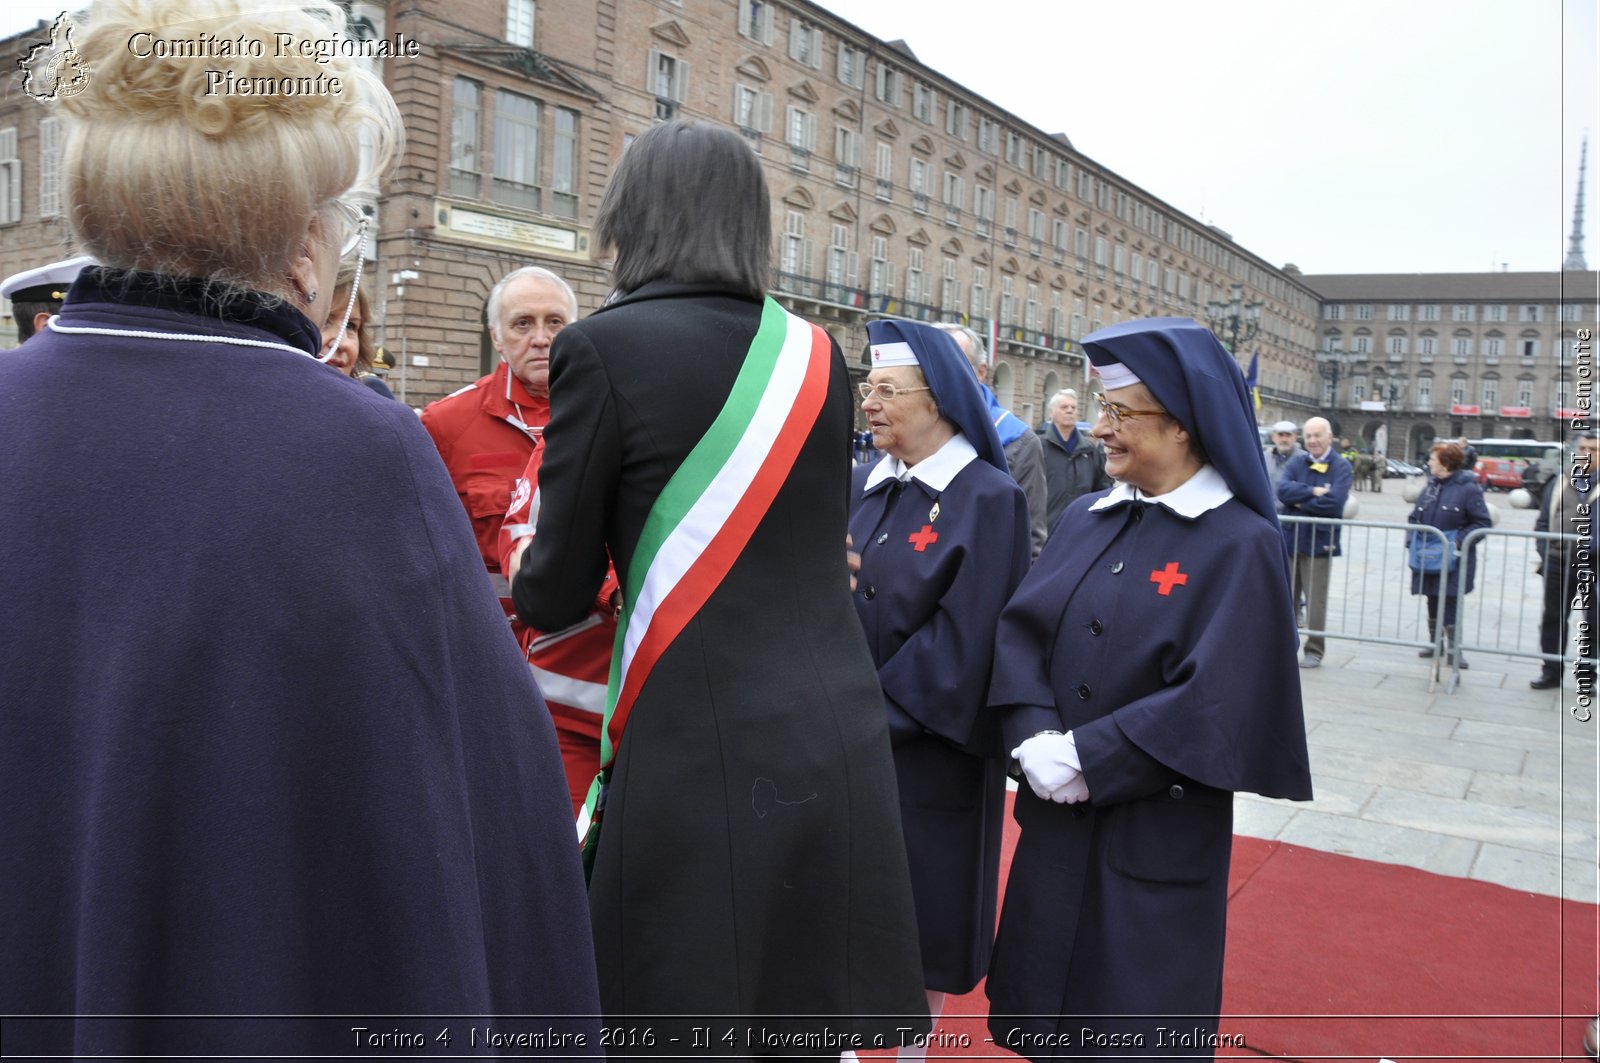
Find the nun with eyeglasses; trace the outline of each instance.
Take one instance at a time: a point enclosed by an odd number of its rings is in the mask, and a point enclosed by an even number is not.
[[[1143,319],[1096,331],[1082,341],[1104,384],[1092,433],[1105,448],[1112,489],[1075,499],[1000,618],[990,701],[1020,780],[1014,812],[1020,829],[987,986],[991,1030],[999,1044],[1030,1058],[1167,1054],[1210,1058],[1217,1043],[1234,792],[1308,801],[1311,791],[1286,558],[1244,379],[1235,361],[1209,331],[1188,319]]]
[[[873,368],[860,388],[864,412],[882,460],[855,470],[848,530],[862,557],[854,599],[882,685],[895,766],[930,1013],[936,1022],[945,994],[970,992],[987,971],[994,931],[1005,784],[993,716],[984,709],[993,653],[993,632],[1002,608],[1030,564],[1029,519],[1024,494],[1011,477],[984,398],[962,352],[948,333],[913,321],[885,320],[867,324]],[[907,1037],[900,1047],[900,1058],[922,1058],[923,1047]]]

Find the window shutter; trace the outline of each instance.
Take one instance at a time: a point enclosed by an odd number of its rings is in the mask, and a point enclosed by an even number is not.
[[[4,173],[0,180],[0,192],[5,198],[0,204],[0,222],[15,222],[21,219],[20,203],[21,199],[22,165],[17,155],[17,134],[14,126],[0,131],[0,172]]]
[[[652,96],[657,95],[657,79],[661,52],[653,48],[648,51],[646,72],[644,84],[647,92]]]
[[[41,119],[38,126],[40,145],[40,167],[39,212],[41,217],[57,216],[61,213],[60,190],[60,128],[58,119],[51,117]]]
[[[771,132],[773,117],[773,94],[769,92],[759,93],[759,123],[758,128],[763,132]]]
[[[686,60],[678,59],[675,64],[673,83],[672,87],[673,93],[672,98],[680,103],[685,102],[687,97],[687,85],[690,65]]]

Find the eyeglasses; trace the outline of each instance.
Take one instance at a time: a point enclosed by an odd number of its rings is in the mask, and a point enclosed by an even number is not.
[[[875,385],[867,382],[862,382],[857,386],[863,401],[875,397],[884,402],[893,401],[897,395],[923,391],[931,391],[931,387],[927,386],[915,387],[898,387],[892,383],[886,381]]]
[[[369,220],[360,207],[344,200],[335,200],[332,205],[335,223],[338,227],[340,252],[340,258],[349,256],[357,249],[365,235]]]
[[[1102,394],[1097,394],[1095,398],[1101,412],[1108,420],[1114,429],[1120,428],[1126,419],[1142,416],[1149,416],[1166,415],[1168,411],[1161,409],[1148,410],[1132,409],[1117,403],[1109,401]]]

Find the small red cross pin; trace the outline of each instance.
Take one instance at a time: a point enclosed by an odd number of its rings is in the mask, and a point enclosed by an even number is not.
[[[1150,581],[1159,584],[1159,594],[1163,596],[1170,596],[1174,585],[1185,585],[1188,581],[1189,575],[1179,572],[1179,562],[1168,562],[1163,570],[1151,570]]]
[[[908,536],[908,542],[914,545],[916,552],[924,552],[927,546],[937,541],[939,537],[937,533],[933,531],[931,524],[925,524],[921,530]]]

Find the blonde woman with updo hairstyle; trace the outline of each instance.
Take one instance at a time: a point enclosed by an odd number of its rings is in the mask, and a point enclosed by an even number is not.
[[[598,1002],[583,884],[550,720],[487,585],[473,537],[435,449],[410,410],[345,381],[319,360],[342,252],[358,250],[361,221],[340,199],[359,182],[375,182],[400,147],[400,118],[382,83],[351,60],[295,58],[343,29],[343,13],[320,0],[287,7],[237,0],[110,0],[75,22],[72,36],[88,81],[54,105],[65,121],[65,193],[74,238],[103,265],[83,272],[51,325],[0,364],[0,587],[0,824],[7,851],[0,888],[11,916],[0,929],[0,1014],[51,1018],[6,1025],[6,1049],[23,1056],[323,1055],[398,1041],[393,1014],[594,1016]],[[163,58],[128,43],[139,40],[259,42],[261,58]],[[554,1033],[600,1043],[594,1021],[554,1019]],[[233,1016],[215,1021],[85,1017],[167,1015]],[[247,83],[274,96],[212,90]],[[361,173],[363,143],[377,169]]]

